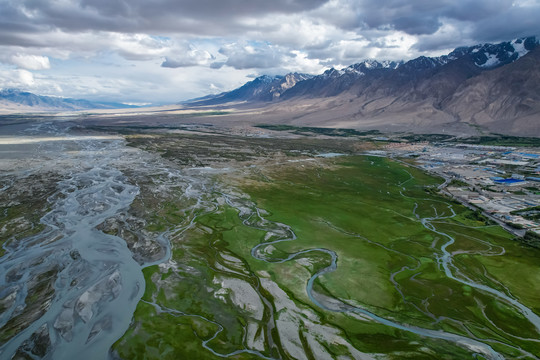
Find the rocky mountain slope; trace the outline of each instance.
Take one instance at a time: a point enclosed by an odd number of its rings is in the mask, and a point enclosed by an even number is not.
[[[264,77],[258,78],[239,89],[210,98],[211,104],[222,104],[235,101],[266,102],[266,114],[279,113],[283,122],[324,126],[332,126],[442,132],[446,129],[455,128],[462,132],[477,129],[495,132],[540,136],[540,48],[535,36],[496,44],[483,44],[455,49],[450,54],[438,57],[421,57],[405,62],[380,62],[373,60],[365,61],[340,70],[330,69],[320,75],[295,79],[279,90],[278,95],[271,95],[276,84],[293,74],[287,75],[280,80]],[[286,108],[303,108],[304,114],[294,112],[294,119],[282,116]],[[193,102],[189,105],[199,105]]]
[[[188,101],[189,105],[201,106],[222,104],[232,102],[263,102],[274,101],[280,98],[281,94],[294,87],[297,83],[311,78],[311,75],[295,73],[291,73],[284,76],[271,76],[265,75],[258,77],[239,88],[231,91],[215,95],[211,95],[204,97]]]

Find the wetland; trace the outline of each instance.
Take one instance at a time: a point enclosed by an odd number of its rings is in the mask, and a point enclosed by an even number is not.
[[[33,119],[1,126],[0,225],[2,249],[0,260],[0,357],[8,359],[66,359],[75,356],[99,359],[533,359],[540,357],[539,249],[515,241],[513,235],[438,191],[445,180],[399,160],[375,155],[381,144],[368,138],[363,133],[345,132],[346,136],[309,131],[288,133],[266,128],[264,136],[252,136],[222,127],[163,128],[87,123],[82,119]]]

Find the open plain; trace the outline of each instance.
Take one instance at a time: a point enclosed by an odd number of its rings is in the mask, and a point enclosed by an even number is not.
[[[321,128],[223,126],[157,116],[155,127],[120,118],[108,122],[80,117],[32,117],[12,119],[3,126],[1,187],[2,275],[0,286],[0,355],[6,358],[49,358],[68,357],[141,359],[216,358],[247,359],[470,359],[539,358],[540,309],[536,289],[540,276],[537,264],[540,250],[524,243],[492,221],[446,194],[446,179],[426,172],[419,158],[394,150],[397,143],[417,149],[417,137],[403,134],[391,142],[385,133]],[[216,123],[223,114],[214,113]]]

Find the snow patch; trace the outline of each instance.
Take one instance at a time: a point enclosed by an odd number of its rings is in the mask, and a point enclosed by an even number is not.
[[[524,45],[524,41],[522,41],[518,43],[517,40],[513,40],[511,43],[516,53],[517,51],[518,55],[518,59],[519,58],[525,55],[529,52],[525,47]]]
[[[486,62],[477,66],[484,68],[489,68],[498,65],[500,62],[496,55],[494,54],[485,53],[485,54],[487,58]]]

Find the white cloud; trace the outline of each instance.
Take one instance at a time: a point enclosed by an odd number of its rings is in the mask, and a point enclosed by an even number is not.
[[[164,67],[171,68],[187,67],[199,65],[207,65],[216,58],[208,51],[197,49],[192,44],[188,44],[183,46],[177,46],[170,51],[171,55],[165,57],[165,59],[160,66]]]
[[[29,71],[25,70],[18,70],[18,79],[22,85],[23,84],[25,86],[33,86],[34,84],[35,83],[33,74]]]
[[[540,1],[538,0],[515,0],[514,2],[513,0],[512,6],[519,7],[534,7],[539,5],[540,3]]]
[[[49,71],[33,73],[25,70],[15,69],[0,65],[0,88],[16,88],[38,94],[76,98],[83,98],[94,101],[111,101],[135,103],[147,103],[151,102],[156,104],[175,103],[185,99],[199,97],[215,91],[227,91],[237,87],[249,80],[247,76],[251,71],[229,68],[225,71],[203,67],[184,67],[172,69],[160,67],[160,63],[153,60],[141,61],[129,61],[115,55],[92,60],[92,66],[88,66],[86,62],[76,59],[63,61],[55,60],[55,65]]]
[[[471,45],[479,42],[508,40],[519,36],[540,34],[540,4],[538,0],[481,0],[450,1],[412,0],[407,2],[371,0],[201,0],[197,1],[179,0],[148,1],[72,0],[40,1],[30,0],[0,1],[0,85],[31,89],[37,92],[74,97],[105,98],[121,101],[176,101],[217,91],[225,91],[243,84],[249,74],[283,74],[290,71],[320,73],[329,67],[341,67],[370,58],[385,60],[406,60],[422,55],[433,56],[461,45]]]
[[[0,70],[0,88],[11,88],[28,89],[32,88],[35,84],[35,80],[33,74],[29,71],[20,69],[10,70]]]
[[[295,50],[291,52],[294,56],[287,59],[284,65],[283,63],[283,68],[287,70],[287,72],[295,72],[315,74],[319,74],[328,69],[328,67],[322,64],[319,59],[310,59],[305,52]]]
[[[299,50],[314,48],[322,48],[328,46],[334,39],[353,38],[358,36],[355,33],[344,31],[329,23],[315,18],[311,18],[301,15],[295,14],[293,15],[269,16],[258,20],[259,27],[247,33],[247,37],[261,41],[265,41]]]
[[[45,56],[29,55],[20,54],[16,54],[11,57],[11,62],[17,66],[22,69],[31,70],[38,70],[49,69],[50,65],[49,58]]]
[[[112,51],[114,51],[126,59],[131,60],[146,60],[158,58],[166,55],[171,52],[174,45],[173,42],[165,38],[154,37],[146,34],[134,34],[112,33],[107,33],[105,37],[108,37],[105,42],[105,47],[107,47]]]
[[[220,48],[219,53],[226,57],[226,61],[222,62],[217,62],[221,65],[225,65],[237,69],[266,69],[278,67],[284,62],[284,58],[290,55],[283,48],[266,43],[259,43],[242,41],[226,44]]]

